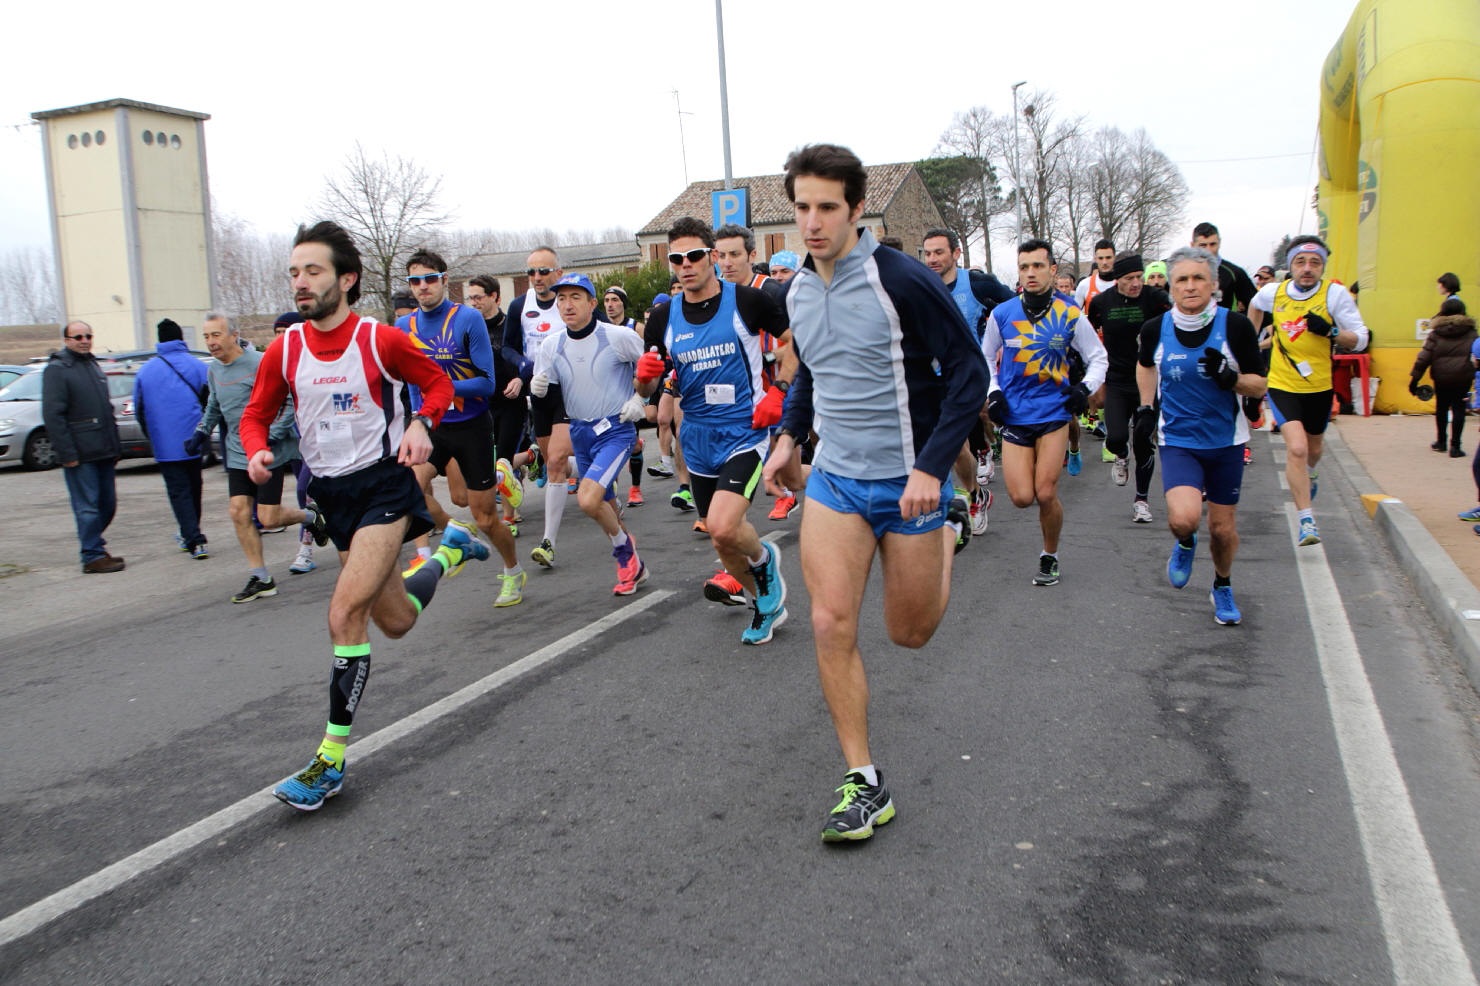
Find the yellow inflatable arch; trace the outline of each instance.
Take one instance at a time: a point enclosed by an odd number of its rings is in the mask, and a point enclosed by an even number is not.
[[[1328,274],[1348,285],[1360,281],[1360,309],[1372,333],[1372,372],[1383,380],[1374,405],[1379,412],[1433,410],[1407,393],[1409,372],[1420,341],[1418,322],[1436,313],[1440,300],[1435,279],[1448,270],[1458,275],[1471,315],[1480,315],[1480,3],[1475,0],[1362,0],[1326,61],[1321,78],[1319,218],[1321,233],[1332,249]]]

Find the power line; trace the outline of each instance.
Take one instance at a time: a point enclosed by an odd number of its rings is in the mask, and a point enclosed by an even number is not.
[[[1307,152],[1296,152],[1292,153],[1245,157],[1235,157],[1215,159],[1183,160],[1176,163],[1183,164],[1199,164],[1228,163],[1302,157],[1306,156]]]

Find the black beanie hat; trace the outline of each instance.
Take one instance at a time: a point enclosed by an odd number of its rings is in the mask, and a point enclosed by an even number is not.
[[[183,332],[180,326],[172,319],[166,318],[157,323],[157,340],[162,343],[172,341],[183,341]]]
[[[1141,255],[1122,256],[1115,261],[1111,273],[1111,280],[1115,280],[1132,273],[1139,273],[1143,271],[1143,261]]]

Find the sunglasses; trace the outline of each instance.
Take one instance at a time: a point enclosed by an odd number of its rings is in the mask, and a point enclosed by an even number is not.
[[[699,264],[710,252],[710,248],[695,248],[684,253],[672,252],[667,255],[668,262],[674,266],[680,266],[686,258],[692,264]]]
[[[424,275],[412,275],[405,278],[406,282],[413,286],[419,286],[424,282],[429,285],[435,284],[444,279],[446,275],[442,273],[433,273]]]
[[[91,340],[95,337],[91,334],[84,334],[82,335],[77,335],[67,336],[68,339],[76,341],[87,340]]]
[[[558,268],[544,267],[531,267],[526,269],[527,276],[546,276],[554,272]]]

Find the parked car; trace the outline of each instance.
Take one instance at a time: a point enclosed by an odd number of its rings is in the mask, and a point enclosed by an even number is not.
[[[0,390],[6,387],[20,376],[29,371],[31,367],[24,365],[0,364]]]
[[[25,467],[33,470],[50,469],[58,464],[42,420],[42,366],[30,366],[8,386],[0,390],[0,462],[20,459]],[[146,458],[152,456],[152,448],[135,413],[133,390],[137,367],[103,364],[123,451],[123,458]],[[216,457],[207,455],[207,465]]]
[[[139,365],[157,355],[156,348],[143,349],[112,352],[94,352],[99,361],[123,364]],[[208,351],[198,350],[187,350],[189,355],[206,362],[212,358]]]

